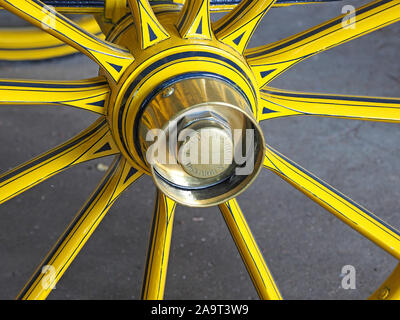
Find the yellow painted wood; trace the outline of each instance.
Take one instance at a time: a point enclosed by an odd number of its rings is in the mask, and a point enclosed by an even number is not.
[[[117,82],[125,70],[134,60],[133,56],[126,50],[112,43],[106,42],[82,29],[71,20],[59,13],[53,11],[48,7],[39,1],[25,0],[0,0],[0,5],[25,20],[49,33],[60,40],[72,46],[86,55],[100,65],[110,78]]]
[[[316,4],[328,4],[334,1],[341,1],[339,0],[317,0],[319,1],[311,0],[297,1],[295,2],[290,0],[282,1],[276,1],[273,5],[273,7],[283,7],[296,6]],[[228,12],[232,10],[237,7],[240,1],[235,3],[229,3],[218,1],[210,1],[210,12]],[[165,0],[152,0],[152,7],[159,6],[163,6],[162,2]],[[171,0],[170,2],[177,5],[182,5],[187,1],[183,0]],[[156,3],[160,1],[160,4]]]
[[[213,36],[212,34],[210,16],[209,4],[209,0],[190,0],[186,1],[182,9],[176,24],[178,30],[183,39],[191,38],[195,39],[197,38],[202,39],[206,39],[211,40]]]
[[[336,1],[342,1],[340,0],[316,0],[318,1],[310,0],[299,1],[293,2],[294,1],[286,0],[281,2],[277,0],[277,1],[274,5],[274,7],[282,7],[297,6],[310,5],[325,4],[329,4]]]
[[[300,33],[282,40],[263,46],[245,51],[245,55],[257,79],[258,84],[260,88],[297,63],[306,59],[318,53],[376,30],[400,20],[400,2],[397,0],[386,1],[382,0],[377,0],[357,9],[356,14],[356,20],[355,24],[343,24],[345,14]]]
[[[74,7],[68,7],[56,5],[55,8],[58,12],[66,14],[100,14],[104,12],[107,8],[102,7],[92,6],[90,4],[90,0],[83,5],[78,6]],[[317,0],[319,1],[311,0],[307,0],[295,2],[288,0],[285,2],[278,2],[274,4],[274,7],[283,7],[303,5],[318,4],[326,4],[336,0]],[[211,2],[210,5],[210,10],[213,12],[228,12],[236,7],[239,4],[226,4],[218,2]],[[164,0],[152,0],[152,6],[164,6]],[[186,0],[170,0],[171,4],[180,6],[184,4]],[[122,0],[105,0],[105,7],[108,5],[112,6],[112,2],[117,2]],[[0,10],[4,9],[0,5]]]
[[[267,87],[261,90],[260,113],[259,120],[264,120],[281,117],[299,115],[320,116],[374,121],[395,122],[400,122],[400,98],[367,97],[362,96],[335,95],[290,91]]]
[[[100,76],[95,78],[76,81],[46,81],[16,80],[0,79],[0,105],[54,105],[69,106],[88,110],[96,113],[105,115],[107,102],[110,92],[110,88],[105,78]]]
[[[57,5],[54,6],[54,9],[58,12],[65,14],[100,14],[104,12],[104,7],[93,6],[91,5],[91,1],[87,1],[86,0],[85,5],[73,7],[68,7]],[[7,9],[0,6],[0,10],[5,9]]]
[[[113,204],[124,190],[138,179],[142,174],[130,166],[124,158],[117,156],[105,176],[87,202],[79,212],[47,256],[38,267],[31,279],[25,287],[16,298],[26,300],[39,300],[46,299],[49,294],[68,268],[102,220]],[[42,273],[45,266],[49,266],[49,272]]]
[[[234,48],[241,53],[246,49],[248,43],[259,23],[264,16],[275,2],[277,0],[244,0],[232,11],[213,24],[213,29],[217,38],[224,43]]]
[[[109,1],[105,1],[104,16],[104,20],[102,16],[101,19],[104,23],[106,21],[111,23],[111,25],[115,25],[121,18],[129,12],[129,9],[127,5],[127,1],[125,0],[107,0]]]
[[[12,198],[56,174],[79,163],[119,153],[105,120],[101,118],[84,131],[65,143],[15,168],[0,175],[0,204]]]
[[[282,298],[278,288],[264,259],[263,255],[256,242],[252,234],[244,216],[235,198],[223,204],[219,205],[220,210],[229,229],[231,234],[256,289],[260,299],[269,300],[281,300]]]
[[[0,60],[11,61],[16,61],[39,60],[56,58],[73,54],[77,52],[75,48],[59,40],[46,32],[32,27],[24,27],[22,28],[0,28]],[[84,30],[97,36],[103,40],[104,36],[101,31],[99,25],[93,17],[83,17],[77,21],[78,25]]]
[[[129,5],[131,9],[135,22],[138,38],[142,49],[145,49],[151,46],[169,38],[170,37],[168,33],[160,23],[154,13],[148,1],[149,0],[128,0]]]
[[[157,190],[156,199],[148,252],[142,291],[142,299],[147,300],[159,300],[163,299],[166,279],[170,248],[176,202],[170,199],[161,192],[162,191]]]
[[[294,162],[285,157],[267,145],[264,166],[268,169],[277,174],[311,199],[326,209],[336,217],[383,249],[396,258],[400,260],[400,232],[376,216],[372,213],[338,191],[311,173],[302,168]]]

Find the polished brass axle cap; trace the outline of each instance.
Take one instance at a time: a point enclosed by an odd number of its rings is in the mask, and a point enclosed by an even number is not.
[[[264,154],[264,140],[262,132],[252,113],[245,97],[231,85],[223,80],[211,78],[193,78],[179,81],[168,87],[170,94],[166,95],[164,89],[154,96],[145,107],[140,122],[138,130],[142,156],[149,166],[156,185],[168,196],[179,203],[190,206],[205,207],[222,203],[236,196],[247,188],[258,174],[262,166]]]
[[[217,177],[228,169],[233,160],[233,143],[232,138],[226,130],[213,127],[207,127],[194,131],[180,147],[178,151],[178,161],[187,173],[195,177],[204,179],[207,178]],[[201,153],[203,149],[205,152]]]

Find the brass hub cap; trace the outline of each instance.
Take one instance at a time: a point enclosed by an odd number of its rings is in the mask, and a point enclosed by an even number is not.
[[[217,177],[227,170],[233,161],[233,141],[231,136],[227,130],[214,127],[205,127],[195,131],[188,137],[187,141],[182,144],[179,149],[179,163],[188,174],[198,178],[210,178]],[[202,149],[208,151],[206,154],[202,153]],[[193,150],[196,155],[193,156]]]
[[[245,190],[258,174],[262,165],[264,142],[261,130],[256,122],[258,95],[256,82],[242,56],[230,47],[215,40],[184,40],[178,33],[171,17],[158,17],[171,37],[143,51],[138,45],[138,41],[131,41],[137,34],[132,17],[125,17],[108,37],[110,41],[128,47],[135,57],[135,61],[116,85],[112,93],[114,103],[109,106],[108,119],[118,146],[131,164],[152,176],[157,186],[167,195],[179,203],[191,206],[211,206],[224,202]],[[253,130],[255,134],[255,147],[249,160],[254,162],[254,170],[239,176],[235,171],[240,164],[235,159],[235,152],[247,147],[242,138],[234,142],[234,130],[241,132],[243,138],[246,134],[246,130]],[[166,151],[168,160],[172,158],[173,162],[149,161],[149,149],[156,139],[147,142],[150,130],[161,130],[166,134],[163,144],[169,146]],[[173,130],[171,122],[176,124],[177,137],[168,135]],[[186,132],[186,138],[181,140],[182,132]]]

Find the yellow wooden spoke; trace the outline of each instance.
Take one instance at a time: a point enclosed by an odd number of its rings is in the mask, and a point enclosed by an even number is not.
[[[170,37],[168,33],[160,23],[154,13],[148,1],[149,0],[128,0],[128,2],[132,12],[134,18],[140,44],[142,49],[145,49],[157,43]]]
[[[11,170],[0,175],[0,204],[14,197],[39,183],[64,170],[76,164],[110,155],[119,153],[119,149],[115,145],[105,119],[101,118],[88,128],[78,135],[61,145]]]
[[[186,39],[189,38],[212,39],[212,35],[210,17],[209,0],[189,0],[184,2],[185,3],[181,11],[176,25],[179,32],[182,37]]]
[[[32,300],[36,300],[45,299],[63,275],[74,259],[100,223],[113,204],[124,190],[139,178],[142,174],[128,164],[126,160],[120,156],[117,156],[107,173],[87,202],[78,213],[55,245],[50,251],[47,256],[41,263],[28,283],[18,296],[19,299]]]
[[[264,120],[273,118],[297,115],[325,116],[330,117],[355,119],[375,121],[396,122],[400,122],[400,98],[390,98],[372,97],[322,94],[298,92],[278,89],[269,87],[265,87],[261,92],[260,115],[259,119]]]
[[[262,254],[253,236],[242,212],[235,198],[223,204],[219,205],[220,210],[223,216],[242,258],[251,278],[260,298],[260,299],[271,300],[278,300],[282,299],[280,292],[270,272]]]
[[[377,0],[357,9],[354,22],[349,16],[342,15],[296,35],[276,42],[271,44],[246,51],[246,58],[256,76],[260,88],[286,70],[295,64],[305,59],[318,53],[366,34],[379,29],[400,20],[400,2],[397,0]]]
[[[89,1],[79,2],[79,6],[74,6],[72,0],[72,5],[68,6],[68,4],[64,1],[62,2],[54,1],[54,6],[56,10],[63,13],[86,14],[94,14],[103,13],[105,8],[103,6],[99,6],[97,1]],[[242,0],[220,1],[222,0],[210,0],[211,11],[220,12],[226,12],[230,11],[236,7]],[[277,0],[273,7],[283,7],[297,5],[305,5],[323,3],[327,3],[342,0],[294,0]],[[161,6],[180,5],[184,4],[185,0],[151,0],[152,6]],[[104,5],[108,6],[108,3]],[[2,8],[0,6],[0,11]]]
[[[210,12],[229,12],[237,7],[243,0],[231,0],[227,1],[223,0],[209,0]],[[277,0],[273,5],[273,7],[283,7],[304,5],[317,4],[321,4],[339,1],[343,1],[341,0]],[[184,0],[171,0],[167,1],[163,0],[152,0],[151,4],[155,11],[162,8],[166,9],[172,5],[182,5],[187,2]],[[65,8],[60,8],[60,10],[65,10]]]
[[[49,7],[37,0],[0,0],[0,5],[34,25],[46,31],[62,41],[69,44],[95,61],[103,68],[113,80],[117,81],[125,70],[134,60],[133,56],[126,50],[114,44],[104,41],[92,34],[81,28],[72,21],[61,14],[54,11]]]
[[[157,190],[152,227],[148,249],[142,293],[142,299],[147,300],[162,300],[164,295],[165,283],[166,279],[170,248],[176,202],[170,199],[161,192],[162,191]]]
[[[250,39],[259,23],[263,17],[276,0],[244,0],[233,10],[215,23],[213,25],[213,29],[216,36],[219,40],[231,46],[241,53],[245,50]]]
[[[352,200],[333,188],[325,182],[268,146],[267,147],[264,166],[280,176],[310,198],[333,214],[335,216],[392,255],[396,258],[400,260],[400,232]]]
[[[0,60],[13,61],[18,61],[37,60],[55,58],[70,55],[77,52],[75,48],[55,38],[51,35],[39,29],[32,27],[20,28],[0,28]],[[78,20],[79,26],[89,32],[94,34],[103,40],[104,37],[96,20],[92,17],[86,17],[86,16]]]
[[[110,91],[109,85],[104,77],[97,77],[97,78],[75,81],[46,81],[16,80],[0,79],[0,105],[59,105],[70,106],[84,109],[101,114],[106,114],[106,104]]]
[[[341,0],[295,0],[297,1],[289,0],[277,0],[275,4],[274,3],[274,7],[281,7],[306,5],[315,4],[320,4],[334,2],[339,1],[343,1]]]
[[[66,0],[62,1],[58,0],[45,0],[44,3],[48,5],[52,5],[59,12],[67,14],[102,14],[105,8],[104,7],[105,3],[101,6],[99,1],[94,1],[90,0],[82,1]],[[4,9],[1,7],[0,5],[0,9]]]
[[[232,10],[240,4],[243,0],[220,1],[222,0],[210,0],[210,8],[212,12],[228,12]],[[276,0],[272,7],[284,7],[300,5],[320,4],[324,3],[328,3],[332,2],[341,1],[341,0],[286,0]],[[186,0],[171,0],[175,3],[182,3]],[[154,3],[164,0],[153,0]]]

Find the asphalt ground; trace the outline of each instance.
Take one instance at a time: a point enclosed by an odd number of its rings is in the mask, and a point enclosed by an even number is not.
[[[285,299],[363,299],[369,296],[392,271],[397,261],[272,173],[264,170],[254,184],[239,197],[239,202]],[[267,142],[275,148],[396,227],[400,228],[400,128],[398,124],[312,117],[292,117],[267,121],[262,124]],[[49,299],[138,299],[140,293],[153,208],[155,189],[150,178],[144,177],[123,194],[105,218],[52,293]],[[108,165],[112,159],[106,158],[76,166],[46,181],[0,206],[0,299],[13,299],[104,175],[98,164]],[[257,299],[257,295],[224,222],[217,208],[193,209],[179,206],[176,212],[165,299]],[[270,84],[278,88],[315,92],[400,97],[399,24],[395,24],[315,56],[297,65]],[[97,117],[85,111],[62,107],[36,106],[2,106],[0,110],[0,173],[5,171],[65,141],[91,124]],[[271,9],[257,30],[249,46],[265,44],[293,34],[340,14],[343,6],[347,4],[358,6],[369,1],[343,1],[338,3]],[[95,76],[99,68],[82,54],[65,58],[39,62],[10,63],[0,62],[0,78],[55,79],[80,79]],[[344,265],[353,265],[356,271],[356,289],[343,290],[341,270]],[[0,15],[0,26],[23,25],[20,20],[2,11]]]

